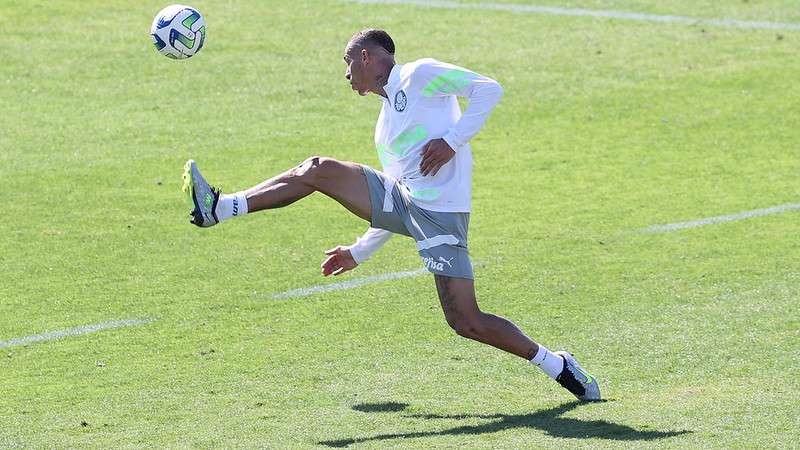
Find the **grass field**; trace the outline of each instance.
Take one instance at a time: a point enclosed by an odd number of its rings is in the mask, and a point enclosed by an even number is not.
[[[406,5],[365,5],[344,1],[196,1],[209,29],[205,48],[195,59],[177,62],[158,55],[148,40],[149,22],[164,2],[0,0],[0,174],[5,198],[0,233],[0,341],[116,320],[154,319],[146,324],[0,349],[0,448],[234,447],[471,448],[784,448],[798,445],[800,373],[800,211],[664,233],[640,233],[642,228],[798,202],[800,165],[800,32]],[[251,215],[205,231],[189,226],[187,202],[179,191],[183,161],[194,157],[210,180],[228,191],[246,188],[316,153],[378,166],[372,138],[380,101],[356,97],[344,80],[343,46],[354,31],[368,27],[385,27],[395,38],[400,63],[429,55],[497,78],[506,95],[474,143],[475,170],[470,246],[481,308],[507,317],[550,349],[568,348],[599,378],[607,403],[580,404],[537,369],[512,356],[456,336],[445,324],[429,274],[299,298],[273,299],[275,293],[332,282],[318,274],[324,249],[354,241],[367,225],[319,194],[285,209]],[[637,0],[547,1],[547,5],[694,17],[800,23],[795,0],[709,2]],[[397,237],[373,258],[337,281],[421,268],[412,241]]]

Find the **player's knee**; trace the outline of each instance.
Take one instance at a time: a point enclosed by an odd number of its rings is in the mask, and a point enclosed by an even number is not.
[[[318,187],[326,180],[334,177],[337,170],[341,163],[333,158],[318,156],[311,156],[304,161],[299,166],[294,169],[294,175],[302,177],[305,182],[311,186]]]

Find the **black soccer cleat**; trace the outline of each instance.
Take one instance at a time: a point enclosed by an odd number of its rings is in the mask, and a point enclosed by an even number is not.
[[[580,400],[585,401],[600,401],[601,397],[599,387],[597,380],[582,368],[575,359],[572,354],[564,351],[553,352],[564,358],[564,367],[561,373],[555,380]]]
[[[220,189],[216,189],[209,185],[200,173],[194,160],[188,160],[184,166],[183,181],[183,186],[182,190],[188,195],[189,199],[193,206],[193,210],[189,213],[192,217],[190,223],[200,227],[211,227],[219,222],[216,212],[216,209],[221,193]]]

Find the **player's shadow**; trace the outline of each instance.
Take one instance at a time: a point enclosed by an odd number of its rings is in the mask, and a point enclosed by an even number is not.
[[[431,420],[442,419],[454,420],[471,419],[491,420],[486,423],[475,425],[464,425],[437,431],[414,432],[383,434],[370,437],[333,440],[317,442],[318,444],[333,447],[343,447],[362,442],[442,436],[476,435],[488,433],[493,433],[510,429],[523,429],[528,428],[541,430],[554,437],[581,439],[588,438],[595,438],[622,441],[648,441],[691,433],[689,430],[673,431],[637,430],[631,427],[602,420],[582,420],[559,416],[585,403],[574,401],[556,407],[528,414],[471,414],[449,415],[425,414],[409,414],[402,417]],[[390,402],[386,403],[354,405],[353,409],[365,412],[394,412],[403,410],[407,405],[403,403]]]

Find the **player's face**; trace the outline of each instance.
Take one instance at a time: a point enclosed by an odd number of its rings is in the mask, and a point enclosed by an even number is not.
[[[367,74],[365,63],[366,55],[362,48],[356,47],[348,46],[344,57],[344,61],[347,66],[345,73],[345,77],[350,82],[352,89],[363,96],[368,94],[372,87],[369,83],[370,78]]]

